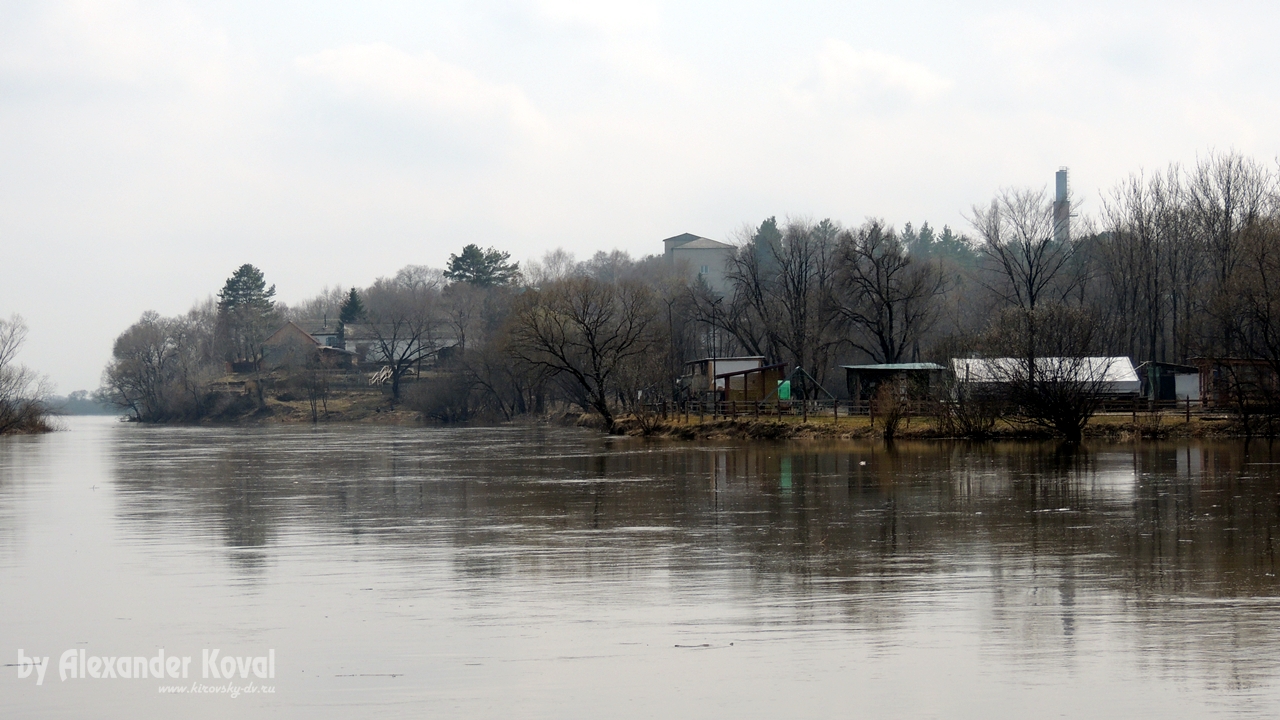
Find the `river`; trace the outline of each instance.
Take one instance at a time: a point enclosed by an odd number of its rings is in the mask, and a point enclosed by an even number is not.
[[[68,418],[66,432],[0,440],[0,717],[570,718],[727,717],[999,718],[1274,717],[1280,712],[1280,585],[1274,548],[1280,534],[1280,447],[1219,441],[1087,446],[1076,453],[1048,444],[652,442],[552,427],[442,428],[327,427],[187,428],[134,426],[103,418]]]

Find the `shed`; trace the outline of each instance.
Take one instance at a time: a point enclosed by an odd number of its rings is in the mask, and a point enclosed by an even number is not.
[[[765,356],[739,356],[735,357],[703,358],[685,363],[684,373],[679,380],[680,386],[688,392],[696,396],[716,390],[724,388],[724,381],[719,376],[763,367],[765,363]]]
[[[916,394],[927,394],[939,385],[946,367],[935,363],[888,363],[884,364],[852,365],[840,366],[846,370],[846,384],[850,398],[862,402],[868,402],[874,397],[878,388],[882,383],[897,380],[906,380]]]
[[[1212,358],[1198,357],[1189,360],[1199,371],[1200,401],[1206,405],[1218,407],[1235,406],[1240,404],[1251,405],[1269,404],[1280,389],[1280,378],[1266,360],[1250,358]]]
[[[1148,361],[1139,365],[1136,369],[1141,381],[1141,397],[1148,400],[1163,401],[1183,401],[1200,399],[1200,378],[1199,369],[1193,366],[1154,361]]]
[[[783,363],[740,370],[723,373],[715,376],[717,387],[722,388],[724,401],[759,402],[770,398],[779,399],[776,392],[779,386],[786,378],[787,365]]]

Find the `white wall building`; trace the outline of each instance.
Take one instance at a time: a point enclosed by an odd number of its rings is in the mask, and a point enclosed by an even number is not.
[[[728,261],[736,248],[732,245],[687,233],[664,239],[664,254],[670,264],[687,266],[691,276],[702,276],[710,288],[721,294],[728,294],[729,284],[726,275]]]

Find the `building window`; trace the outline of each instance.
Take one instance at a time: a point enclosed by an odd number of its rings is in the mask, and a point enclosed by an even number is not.
[[[699,272],[703,275],[707,275],[709,271],[709,267],[706,265],[702,265]]]

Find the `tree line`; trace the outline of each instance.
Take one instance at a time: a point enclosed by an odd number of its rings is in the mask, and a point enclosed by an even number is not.
[[[675,381],[688,360],[709,356],[756,355],[806,371],[833,393],[843,391],[839,364],[937,361],[976,356],[1022,358],[1035,375],[1038,358],[1120,354],[1134,359],[1180,362],[1196,356],[1255,358],[1280,373],[1280,173],[1276,168],[1233,152],[1207,154],[1193,166],[1134,173],[1106,192],[1096,213],[1063,217],[1047,189],[1007,188],[967,211],[967,232],[905,224],[900,230],[875,217],[851,226],[833,220],[767,219],[738,233],[724,269],[728,287],[713,288],[699,275],[660,256],[634,258],[623,251],[599,252],[582,262],[560,249],[519,267],[505,252],[468,245],[441,270],[411,265],[364,288],[330,288],[294,307],[278,302],[259,271],[249,264],[236,271],[219,294],[178,318],[147,313],[117,339],[102,395],[144,420],[192,419],[209,413],[210,388],[231,366],[260,367],[265,336],[289,319],[310,330],[323,325],[358,328],[387,369],[390,399],[443,421],[482,416],[510,418],[568,404],[602,416],[606,428],[642,402],[679,399]],[[405,385],[424,364],[431,370]],[[1032,381],[1027,392],[1046,390]]]

